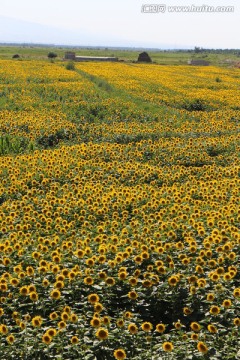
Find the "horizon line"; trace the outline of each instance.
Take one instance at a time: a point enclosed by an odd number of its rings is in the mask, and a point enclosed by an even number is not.
[[[11,46],[32,46],[45,47],[43,46],[50,47],[64,47],[69,48],[67,47],[80,48],[89,48],[96,49],[100,48],[109,49],[146,49],[150,50],[167,51],[194,51],[195,47],[189,47],[183,48],[185,47],[177,48],[179,47],[170,48],[166,47],[166,48],[153,47],[149,46],[126,46],[98,45],[90,45],[68,44],[63,44],[59,43],[59,44],[56,43],[28,42],[0,41],[0,46],[8,45]],[[218,50],[225,51],[223,50],[236,51],[240,50],[240,48],[206,48],[200,47],[201,51],[213,50],[217,51]]]

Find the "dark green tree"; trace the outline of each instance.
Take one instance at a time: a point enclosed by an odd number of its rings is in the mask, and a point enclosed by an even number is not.
[[[51,59],[53,59],[57,57],[57,54],[53,52],[49,52],[48,54],[48,58]]]
[[[200,53],[201,52],[201,48],[196,46],[195,45],[194,52],[196,53]]]

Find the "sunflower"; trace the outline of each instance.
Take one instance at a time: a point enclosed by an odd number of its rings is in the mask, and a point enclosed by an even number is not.
[[[90,294],[88,297],[88,301],[92,304],[96,304],[95,303],[99,302],[99,296],[97,294],[93,293],[94,294]]]
[[[170,342],[164,342],[162,345],[163,350],[167,352],[171,352],[173,349],[174,348],[172,343]]]
[[[108,337],[108,330],[104,328],[99,328],[96,333],[96,337],[100,340],[106,340]]]
[[[206,285],[206,280],[202,278],[197,280],[197,284],[199,288],[204,288]]]
[[[184,306],[183,311],[185,315],[190,315],[192,312],[192,310],[187,307],[185,307]]]
[[[118,349],[114,351],[114,356],[116,360],[122,360],[126,359],[126,352],[122,349]]]
[[[118,327],[123,327],[124,325],[124,319],[118,319],[116,323]]]
[[[95,317],[93,317],[90,322],[90,325],[94,327],[99,327],[101,324],[101,320],[99,318]]]
[[[99,272],[98,277],[103,280],[106,279],[107,275],[104,271],[100,271],[102,272]]]
[[[52,290],[50,295],[52,299],[57,300],[60,298],[61,294],[61,293],[58,289],[54,289]]]
[[[224,308],[228,308],[231,307],[232,303],[230,299],[225,299],[222,304],[222,305]]]
[[[24,330],[26,328],[26,324],[24,322],[20,322],[19,325],[19,327],[22,329],[20,330]]]
[[[132,290],[132,292],[131,290],[128,294],[128,298],[132,300],[136,300],[138,296],[137,292],[136,292]]]
[[[50,344],[52,342],[52,338],[49,334],[45,333],[42,337],[42,342],[46,344]]]
[[[198,279],[197,280],[197,276],[193,275],[188,277],[188,282],[192,284],[195,284],[196,283]]]
[[[75,252],[75,255],[80,258],[82,258],[85,254],[85,252],[83,250],[79,249]]]
[[[97,302],[94,304],[94,311],[97,312],[101,312],[103,309],[103,305],[101,303]]]
[[[49,317],[50,317],[51,320],[56,320],[58,318],[58,314],[56,312],[52,312]]]
[[[38,296],[37,292],[34,291],[30,293],[29,296],[31,300],[35,302],[36,301],[38,300]]]
[[[76,273],[73,271],[71,271],[68,275],[68,277],[70,281],[74,279],[76,277]]]
[[[144,322],[141,326],[142,330],[146,332],[150,332],[151,331],[153,327],[151,323],[149,322]]]
[[[64,311],[61,315],[61,319],[66,322],[67,321],[69,320],[69,314],[68,313]]]
[[[235,288],[233,292],[233,296],[236,297],[240,297],[240,288]]]
[[[28,287],[26,286],[24,286],[20,288],[20,293],[22,296],[26,296],[29,292]]]
[[[240,318],[234,318],[233,322],[235,326],[240,326]]]
[[[136,255],[134,258],[135,263],[137,264],[141,264],[143,260],[144,259],[140,256],[142,255]]]
[[[182,326],[181,322],[179,321],[178,321],[174,323],[175,328],[178,330],[180,330]]]
[[[13,344],[13,343],[15,339],[15,338],[11,333],[6,339],[7,341],[10,345]]]
[[[171,276],[168,280],[169,285],[172,286],[176,286],[178,282],[178,280],[177,276]]]
[[[201,327],[197,322],[192,322],[190,326],[193,331],[198,332],[200,331]]]
[[[33,327],[40,327],[42,323],[43,320],[42,320],[41,316],[36,316],[32,319],[32,323]]]
[[[92,285],[94,282],[93,278],[90,276],[88,276],[84,278],[84,283],[87,285]]]
[[[195,286],[191,286],[190,288],[190,292],[192,296],[193,295],[196,294],[197,290]]]
[[[133,277],[129,279],[129,284],[132,286],[136,286],[138,282],[138,279],[134,277]]]
[[[54,285],[56,289],[60,289],[64,288],[64,282],[59,280],[55,282]]]
[[[222,293],[224,290],[223,285],[219,283],[215,285],[215,289],[218,293]]]
[[[19,280],[17,278],[13,278],[10,280],[10,284],[13,286],[17,286],[19,284]]]
[[[15,319],[17,319],[19,317],[19,313],[16,311],[15,310],[12,314],[12,318]],[[3,309],[2,310],[3,312]]]
[[[49,282],[48,279],[47,280],[46,278],[42,280],[42,285],[45,287],[49,286]]]
[[[34,268],[30,266],[29,265],[26,269],[28,276],[32,276],[34,273]]]
[[[232,278],[231,274],[228,272],[226,272],[223,276],[224,281],[230,281]]]
[[[198,334],[194,333],[191,334],[191,339],[195,341],[199,340],[198,339]]]
[[[165,325],[163,324],[157,324],[156,327],[156,331],[160,333],[163,333],[165,330]]]
[[[65,312],[69,314],[71,313],[71,310],[70,306],[65,306],[63,310]]]
[[[6,325],[2,324],[1,326],[0,324],[0,333],[4,334],[5,336],[8,332],[8,329]]]
[[[136,334],[138,332],[138,328],[136,324],[134,323],[130,323],[128,326],[128,331],[132,334]]]
[[[137,269],[134,271],[134,275],[137,277],[139,277],[139,276],[141,273],[141,269]]]
[[[213,293],[209,293],[207,296],[207,301],[213,301],[215,299],[215,295]]]
[[[27,322],[31,320],[31,318],[30,314],[26,314],[25,316],[24,314],[24,320]]]
[[[112,277],[107,277],[105,280],[106,284],[109,286],[113,286],[115,283],[115,279]]]
[[[208,331],[211,333],[217,333],[217,329],[214,325],[210,324],[207,326]]]
[[[145,279],[142,283],[143,286],[146,287],[151,287],[153,284],[151,280],[147,279]]]
[[[203,268],[201,267],[203,266],[197,265],[196,268],[196,272],[200,274],[203,274],[204,272]]]
[[[101,319],[102,321],[102,323],[106,325],[110,325],[110,317],[109,316],[105,316]]]
[[[46,334],[47,334],[51,337],[52,337],[56,336],[57,332],[57,330],[53,328],[49,328],[46,332]]]
[[[218,306],[214,305],[212,307],[211,305],[210,312],[212,315],[218,315],[220,311],[220,308]]]
[[[77,336],[72,336],[71,341],[72,344],[75,345],[79,342],[79,340]]]
[[[70,321],[74,323],[76,323],[78,320],[78,316],[76,314],[72,313],[70,316]]]
[[[126,271],[121,271],[120,273],[119,271],[118,278],[121,280],[125,280],[127,278],[128,274]]]
[[[208,352],[208,348],[206,344],[204,342],[200,341],[199,343],[198,341],[197,347],[198,351],[204,354],[206,354]]]
[[[223,279],[226,281],[230,281],[235,275],[234,271],[232,274],[232,271],[231,271],[227,272],[227,273],[223,275]]]
[[[59,321],[58,324],[59,329],[64,329],[66,326],[66,322],[64,321]]]
[[[94,258],[90,258],[85,261],[85,262],[87,266],[92,267],[94,266],[95,262],[93,259]]]

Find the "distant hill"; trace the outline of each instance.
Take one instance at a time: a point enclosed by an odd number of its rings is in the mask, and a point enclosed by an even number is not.
[[[75,31],[66,29],[49,26],[27,21],[17,19],[8,17],[0,16],[0,43],[18,43],[41,44],[71,45],[86,46],[103,46],[127,49],[125,48],[146,49],[173,49],[177,47],[170,44],[157,44],[149,42],[136,41],[129,39],[120,38],[112,33],[106,34],[101,33],[101,29],[97,30],[93,28],[91,32],[84,29],[79,29]],[[177,48],[182,49],[190,48],[189,46],[182,45]]]
[[[47,43],[64,44],[83,44],[87,45],[94,40],[91,35],[85,31],[79,30],[76,32],[72,31],[40,24],[7,17],[0,16],[0,42],[3,43],[10,42],[14,43],[18,42],[23,43],[42,43],[49,44]],[[100,42],[97,36],[96,37],[96,42]]]

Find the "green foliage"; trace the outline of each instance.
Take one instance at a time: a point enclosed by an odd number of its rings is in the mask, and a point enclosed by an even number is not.
[[[82,75],[84,77],[88,79],[96,85],[101,89],[108,92],[113,92],[115,90],[111,84],[109,84],[109,82],[102,78],[100,78],[94,75],[88,73],[81,70],[78,70],[78,73]]]
[[[203,50],[199,47],[195,46],[194,51],[196,53],[201,53],[202,51]]]
[[[73,133],[72,133],[65,129],[61,129],[52,134],[47,135],[43,135],[39,137],[36,139],[36,143],[44,148],[50,148],[55,146],[62,140],[68,140],[72,139],[77,135]]]
[[[23,137],[13,137],[9,135],[4,135],[0,137],[0,155],[16,154],[20,154],[26,151],[27,150],[33,150],[34,147],[32,143],[27,138]]]
[[[54,52],[49,52],[48,54],[48,58],[51,59],[53,59],[57,57],[57,54]]]
[[[20,53],[23,58],[34,59],[41,59],[46,56],[46,53],[51,52],[55,53],[57,50],[59,59],[63,57],[65,52],[69,50],[69,48],[41,45],[34,46],[32,43],[31,46],[1,46],[0,51],[0,59],[8,59],[12,58],[13,52]],[[159,64],[175,64],[184,63],[186,64],[189,58],[189,54],[195,54],[195,49],[190,50],[151,50],[151,57],[153,61]],[[208,54],[209,61],[213,64],[223,66],[228,65],[227,60],[236,61],[237,57],[239,57],[239,50],[235,49],[204,49],[197,47],[201,53]],[[111,47],[107,49],[95,47],[89,48],[77,48],[78,55],[97,56],[113,56]],[[118,50],[114,49],[114,56],[129,63],[137,59],[139,51],[132,49],[120,49]]]
[[[184,100],[186,101],[182,104],[182,108],[190,112],[193,111],[204,111],[208,110],[208,106],[205,100],[199,99],[195,99],[191,100]]]
[[[224,153],[226,150],[220,146],[212,146],[214,145],[207,147],[207,150],[206,150],[209,156],[213,157],[218,156]]]
[[[65,68],[68,70],[74,71],[75,69],[75,65],[73,61],[70,61],[66,64]]]

